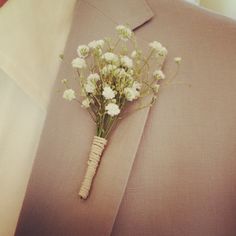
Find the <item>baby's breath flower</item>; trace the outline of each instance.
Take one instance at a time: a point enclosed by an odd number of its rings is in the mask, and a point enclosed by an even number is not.
[[[100,76],[96,73],[91,73],[87,78],[87,82],[90,83],[96,83],[99,79],[100,81]]]
[[[63,94],[63,98],[69,101],[71,101],[75,99],[76,98],[75,93],[76,92],[72,89],[68,89],[66,90],[65,90]]]
[[[110,63],[114,63],[118,62],[118,56],[113,53],[109,52],[106,52],[106,53],[102,55],[102,60],[103,58],[106,62]]]
[[[104,66],[101,71],[101,73],[105,76],[107,76],[113,72],[117,67],[114,65],[109,64],[105,66]]]
[[[166,48],[164,46],[163,47],[161,43],[157,41],[154,41],[150,43],[149,42],[149,46],[158,54],[155,54],[163,57],[164,57],[166,56],[168,52]]]
[[[136,58],[138,54],[136,50],[134,50],[133,52],[132,50],[131,56],[132,58]]]
[[[101,48],[99,49],[103,48],[104,44],[104,40],[94,40],[92,41],[88,44],[89,49],[90,48],[93,49],[98,49]]]
[[[158,80],[163,79],[161,80],[165,79],[165,74],[160,70],[155,70],[153,73],[154,78],[156,78]]]
[[[116,29],[121,40],[126,41],[130,39],[131,39],[132,35],[132,30],[127,27],[123,25],[118,25],[116,28]]]
[[[122,56],[120,60],[121,61],[121,65],[127,67],[128,68],[132,68],[133,66],[133,60],[127,56]]]
[[[159,84],[155,84],[152,86],[152,90],[153,89],[155,93],[158,93],[160,86]]]
[[[109,115],[113,117],[114,116],[118,115],[120,112],[119,106],[117,104],[113,103],[109,103],[109,104],[105,106],[105,109]]]
[[[103,48],[104,44],[104,40],[97,40],[97,43],[98,47]]]
[[[124,93],[127,100],[130,101],[134,101],[132,100],[136,99],[136,92],[138,92],[134,89],[130,87],[128,87],[124,89]]]
[[[126,70],[122,68],[118,68],[114,71],[114,75],[118,78],[125,78],[129,76],[129,74],[125,71]]]
[[[136,81],[134,81],[132,87],[127,87],[124,89],[124,93],[126,98],[128,101],[132,101],[136,99],[140,96],[141,83],[140,83]]]
[[[72,63],[72,67],[82,69],[87,67],[85,60],[81,58],[77,57],[78,58],[73,59]]]
[[[82,105],[80,105],[84,108],[86,108],[90,107],[90,100],[87,98],[82,101]]]
[[[174,60],[177,64],[180,64],[182,60],[182,58],[180,57],[175,57]]]
[[[162,48],[163,47],[161,43],[157,41],[152,41],[154,42],[149,43],[149,46],[156,51],[159,52]]]
[[[140,90],[142,85],[142,84],[137,81],[134,81],[132,88],[136,90]]]
[[[96,88],[95,84],[90,82],[87,82],[84,87],[85,91],[88,93],[92,93],[93,94],[95,92]]]
[[[77,52],[79,57],[84,58],[86,58],[88,56],[89,52],[89,47],[86,45],[82,45],[78,46]]]
[[[162,47],[162,48],[158,53],[159,56],[166,57],[166,56],[168,52],[166,48],[164,47]]]
[[[103,90],[102,94],[105,98],[106,99],[113,99],[115,96],[115,92],[108,86],[107,86],[103,88]]]
[[[140,91],[142,84],[137,81],[134,81],[131,87],[127,87],[124,89],[124,93],[126,98],[128,101],[132,101],[136,99],[140,96]]]

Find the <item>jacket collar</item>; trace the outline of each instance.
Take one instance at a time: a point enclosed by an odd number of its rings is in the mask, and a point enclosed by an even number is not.
[[[153,12],[145,0],[118,0],[120,1],[115,0],[83,0],[85,1],[89,4],[96,8],[98,10],[117,25],[118,24],[128,24],[133,30],[142,25],[146,22],[150,20],[154,15]]]

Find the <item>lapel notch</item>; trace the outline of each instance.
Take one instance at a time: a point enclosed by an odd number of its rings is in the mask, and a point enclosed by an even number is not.
[[[151,9],[145,0],[126,0],[112,1],[112,5],[110,0],[83,0],[85,1],[89,4],[91,5],[104,14],[109,20],[113,21],[114,24],[128,24],[133,30],[139,27],[150,20],[154,15],[153,11]]]

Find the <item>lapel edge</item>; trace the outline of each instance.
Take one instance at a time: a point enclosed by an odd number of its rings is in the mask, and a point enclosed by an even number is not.
[[[120,0],[118,4],[117,2],[119,1],[113,0],[104,0],[100,1],[94,0],[79,0],[85,2],[96,9],[115,24],[117,25],[120,24],[128,24],[132,30],[135,30],[136,28],[140,27],[144,24],[150,20],[151,20],[154,15],[153,11],[152,10],[146,1],[147,0]],[[118,15],[117,16],[117,12],[122,12],[122,17]],[[114,5],[114,7],[110,8],[109,5]],[[132,14],[129,13],[132,12]]]

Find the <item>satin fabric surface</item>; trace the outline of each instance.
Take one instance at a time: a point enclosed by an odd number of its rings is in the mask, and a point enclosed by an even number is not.
[[[71,69],[65,62],[61,65],[51,98],[48,114],[18,224],[16,235],[144,235],[205,236],[236,235],[234,206],[236,194],[235,181],[236,123],[235,93],[236,85],[235,74],[236,62],[235,58],[236,46],[231,43],[236,41],[236,22],[215,15],[178,0],[150,0],[146,2],[139,0],[112,2],[90,0],[77,2],[71,31],[65,51],[65,61],[70,62],[75,55],[78,44],[84,44],[96,38],[102,38],[113,33],[115,25],[119,23],[129,23],[135,31],[141,46],[145,51],[145,44],[156,39],[160,40],[169,50],[169,58],[179,55],[184,59],[175,84],[161,89],[158,101],[151,111],[147,109],[136,113],[120,123],[119,127],[113,134],[104,155],[89,199],[85,202],[78,199],[77,192],[85,170],[88,152],[94,132],[94,127],[87,114],[75,104],[71,105],[67,104],[56,91],[62,79],[71,75]],[[174,62],[170,58],[165,66],[165,71],[168,76],[175,70]]]

